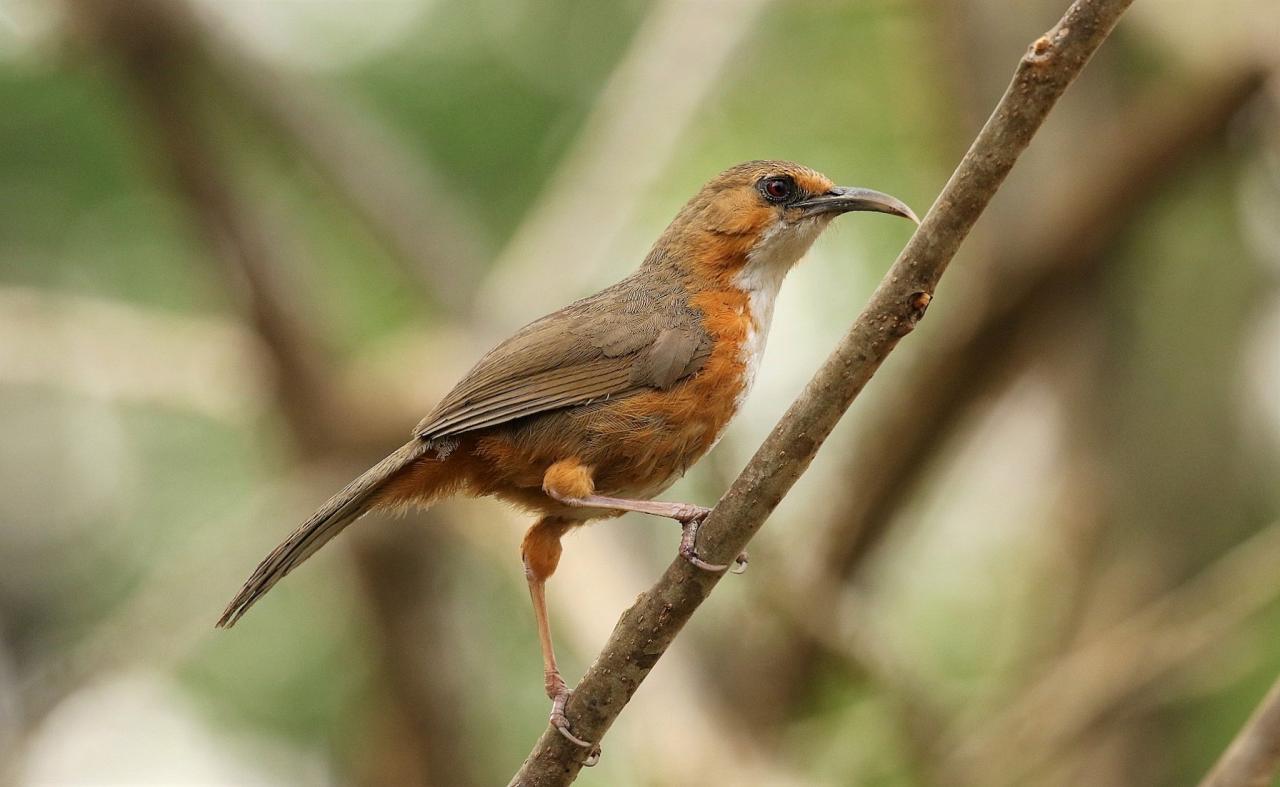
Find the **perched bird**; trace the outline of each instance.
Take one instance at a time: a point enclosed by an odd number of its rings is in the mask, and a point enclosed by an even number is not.
[[[540,516],[523,537],[521,552],[538,627],[552,725],[576,745],[592,745],[571,733],[563,711],[569,693],[556,665],[543,586],[558,565],[563,534],[587,522],[635,511],[678,520],[684,529],[679,553],[705,571],[722,571],[729,567],[701,561],[695,550],[697,529],[711,509],[695,505],[654,500],[715,444],[748,395],[762,358],[776,297],[784,277],[836,215],[853,211],[876,211],[918,220],[904,202],[869,189],[837,187],[822,174],[788,161],[752,161],[732,167],[711,180],[681,209],[634,273],[612,286],[531,323],[487,353],[419,425],[407,443],[337,493],[261,562],[221,617],[218,626],[231,627],[270,587],[367,511],[427,506],[449,495],[494,496]]]

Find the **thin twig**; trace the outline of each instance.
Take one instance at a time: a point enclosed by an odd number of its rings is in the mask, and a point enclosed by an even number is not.
[[[1269,787],[1280,766],[1280,679],[1277,680],[1210,772],[1201,783],[1199,787]]]
[[[810,463],[831,430],[891,350],[919,322],[948,263],[1060,96],[1107,36],[1131,0],[1076,0],[1058,24],[1033,43],[1018,65],[1009,88],[912,239],[886,275],[850,331],[782,419],[702,527],[699,548],[707,560],[731,561],[744,547]],[[672,562],[661,579],[624,613],[604,649],[575,690],[566,710],[576,734],[598,742],[673,639],[718,582],[721,576],[700,571],[681,558]],[[548,727],[511,782],[522,785],[561,785],[573,782],[588,753]]]

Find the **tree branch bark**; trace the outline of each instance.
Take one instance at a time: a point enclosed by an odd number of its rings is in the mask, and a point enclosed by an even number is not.
[[[1024,357],[1020,344],[1060,313],[1056,303],[1081,298],[1102,271],[1109,251],[1155,193],[1166,186],[1193,154],[1222,140],[1233,118],[1264,89],[1267,73],[1262,68],[1248,67],[1220,77],[1190,92],[1185,87],[1142,101],[1097,139],[1116,143],[1111,149],[1092,154],[1078,167],[1079,175],[1062,189],[1064,211],[1046,210],[1046,215],[1068,217],[1043,224],[1020,242],[1003,232],[993,251],[992,276],[972,297],[977,309],[941,331],[885,401],[912,403],[909,408],[887,411],[857,437],[841,475],[850,481],[829,508],[835,513],[815,549],[817,570],[795,578],[794,593],[803,600],[849,580],[865,565],[930,467],[930,460],[946,442],[954,438],[976,403],[1014,378]],[[804,697],[803,676],[809,675],[823,646],[802,627],[768,659],[778,683],[766,687],[757,704],[773,708],[785,697]],[[751,672],[746,680],[759,687],[759,675]],[[830,607],[812,612],[830,614]]]
[[[727,562],[740,552],[811,462],[824,440],[884,359],[921,318],[948,263],[1058,99],[1107,36],[1132,0],[1076,0],[1053,29],[1035,41],[1020,61],[1008,89],[922,223],[882,281],[848,333],[763,444],[702,527],[699,550],[707,560]],[[657,583],[623,614],[603,651],[575,689],[566,711],[577,735],[599,742],[666,648],[720,579],[677,557]],[[548,727],[512,780],[512,785],[562,785],[572,783],[588,754]]]
[[[1280,766],[1280,679],[1277,680],[1214,767],[1201,783],[1199,787],[1268,787]]]
[[[1190,95],[1186,89],[1135,108],[1133,116],[1104,138],[1132,141],[1132,147],[1094,156],[1089,171],[1067,192],[1066,202],[1080,207],[1069,221],[1055,223],[1027,241],[1010,243],[993,268],[1001,281],[985,290],[984,306],[968,327],[943,334],[894,401],[911,401],[914,407],[893,414],[861,440],[845,474],[856,481],[845,496],[844,519],[822,551],[828,571],[843,578],[854,574],[881,539],[937,446],[938,437],[950,434],[970,404],[990,389],[991,382],[1006,379],[1016,340],[1034,330],[1038,318],[1055,312],[1045,302],[1078,293],[1081,282],[1097,274],[1115,243],[1149,196],[1162,186],[1187,154],[1221,138],[1230,121],[1265,85],[1266,71],[1252,67],[1226,76]]]

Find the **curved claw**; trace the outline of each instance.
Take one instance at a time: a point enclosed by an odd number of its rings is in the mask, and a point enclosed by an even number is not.
[[[556,695],[553,701],[552,708],[549,718],[549,723],[566,739],[579,747],[591,749],[591,754],[587,757],[590,761],[594,755],[595,762],[599,760],[600,749],[597,745],[577,737],[569,730],[567,718],[564,710],[571,692],[565,691]]]
[[[563,722],[558,723],[554,722],[552,724],[559,733],[570,742],[580,747],[592,749],[592,754],[598,762],[599,757],[599,747],[589,742],[576,737],[568,728],[567,723]],[[587,758],[590,759],[591,755]]]
[[[680,555],[698,568],[711,572],[719,573],[731,568],[730,564],[713,564],[705,561],[696,555],[696,540],[698,531],[702,523],[710,513],[710,509],[700,509],[695,516],[691,516],[686,520],[682,519],[682,535],[679,551]],[[733,564],[731,573],[740,574],[745,572],[749,559],[748,554],[744,551],[737,556]]]
[[[687,553],[683,551],[681,553],[690,563],[699,568],[710,572],[717,573],[722,572],[729,568],[728,564],[712,564],[704,561],[691,551]]]
[[[602,752],[601,748],[598,746],[594,746],[583,763],[583,767],[593,767],[599,762]]]
[[[700,516],[692,517],[687,520],[682,520],[682,535],[679,548],[679,554],[695,566],[701,569],[712,572],[721,572],[727,569],[728,565],[712,564],[707,562],[698,557],[695,552],[697,532],[706,514]]]

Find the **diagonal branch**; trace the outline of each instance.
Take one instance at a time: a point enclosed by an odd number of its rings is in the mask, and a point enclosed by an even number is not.
[[[1003,247],[991,268],[999,276],[973,298],[980,306],[967,325],[941,334],[893,400],[913,402],[912,408],[892,412],[862,437],[844,475],[855,481],[846,492],[841,521],[821,551],[829,572],[843,578],[856,572],[883,535],[941,440],[952,432],[969,406],[990,389],[992,383],[1007,378],[1018,337],[1028,335],[1046,316],[1056,313],[1047,302],[1078,293],[1080,283],[1099,273],[1117,239],[1129,226],[1147,197],[1166,184],[1188,154],[1222,138],[1232,119],[1266,84],[1266,71],[1251,67],[1226,75],[1188,95],[1187,89],[1144,102],[1102,139],[1132,140],[1122,147],[1092,155],[1072,187],[1064,189],[1063,203],[1073,207],[1068,221],[1056,220],[1029,239]],[[1043,215],[1058,216],[1063,212],[1048,210]]]
[[[1271,688],[1214,767],[1201,783],[1199,787],[1268,787],[1280,766],[1280,678]]]
[[[301,455],[312,461],[340,460],[362,455],[364,447],[345,438],[338,406],[342,395],[324,369],[327,346],[297,296],[281,274],[289,259],[278,228],[260,218],[260,213],[221,164],[221,148],[209,131],[192,87],[195,82],[193,29],[175,24],[168,14],[168,0],[78,0],[69,6],[88,40],[116,63],[121,81],[136,103],[142,124],[150,133],[160,167],[173,182],[178,200],[188,211],[223,279],[240,294],[246,314],[276,370],[276,402]],[[442,676],[447,674],[448,662],[437,660],[427,669],[403,646],[415,626],[400,602],[408,596],[400,579],[406,575],[427,575],[425,557],[439,551],[399,549],[399,563],[386,572],[376,543],[367,537],[353,541],[361,576],[368,585],[372,616],[379,629],[384,681],[388,682],[388,722],[374,739],[380,748],[378,764],[397,754],[402,784],[469,784],[471,776],[455,764],[462,749],[458,726],[448,712],[456,700]]]
[[[1002,784],[1025,783],[1031,770],[1084,735],[1100,719],[1134,703],[1136,697],[1210,649],[1219,646],[1248,619],[1274,602],[1280,591],[1274,568],[1280,557],[1280,525],[1268,526],[1233,548],[1194,577],[1147,604],[1084,645],[1060,658],[1005,707],[973,729],[957,729],[943,740],[943,771],[965,773],[1000,772]],[[1010,751],[1018,753],[1016,763],[1006,758]]]
[[[350,96],[331,93],[253,61],[215,30],[199,30],[210,51],[205,63],[219,82],[291,150],[303,156],[419,285],[419,290],[438,309],[457,317],[458,304],[467,302],[492,254],[479,219],[455,200],[438,198],[431,187],[446,179],[421,150],[409,151],[374,113]]]
[[[922,317],[942,273],[1049,112],[1111,30],[1131,0],[1076,0],[1054,28],[1035,41],[1021,60],[1008,89],[947,185],[850,330],[752,459],[702,527],[700,551],[707,560],[727,562],[740,552],[811,462],[826,437],[885,358]],[[589,739],[600,740],[667,647],[721,577],[701,571],[682,559],[675,559],[661,579],[624,613],[604,649],[575,690],[566,710],[575,732]],[[548,727],[513,779],[517,785],[559,785],[572,783],[588,754]]]
[[[954,437],[975,404],[1012,377],[1023,358],[1018,349],[1024,337],[1037,334],[1059,313],[1054,304],[1080,297],[1103,270],[1109,251],[1151,198],[1184,167],[1193,154],[1222,140],[1234,117],[1264,90],[1267,71],[1251,66],[1224,75],[1191,91],[1181,88],[1142,101],[1097,138],[1114,141],[1110,148],[1092,153],[1062,190],[1061,203],[1070,210],[1044,210],[1044,215],[1069,217],[1043,223],[1022,241],[998,240],[989,269],[995,273],[970,297],[976,308],[960,323],[939,332],[886,401],[911,402],[911,408],[888,409],[858,437],[840,476],[850,480],[830,508],[835,512],[814,550],[818,569],[793,579],[796,597],[809,599],[857,574],[894,523],[942,445]],[[770,698],[803,695],[802,683],[824,646],[803,627],[768,660],[776,681],[765,688]],[[810,614],[830,613],[829,607]]]

